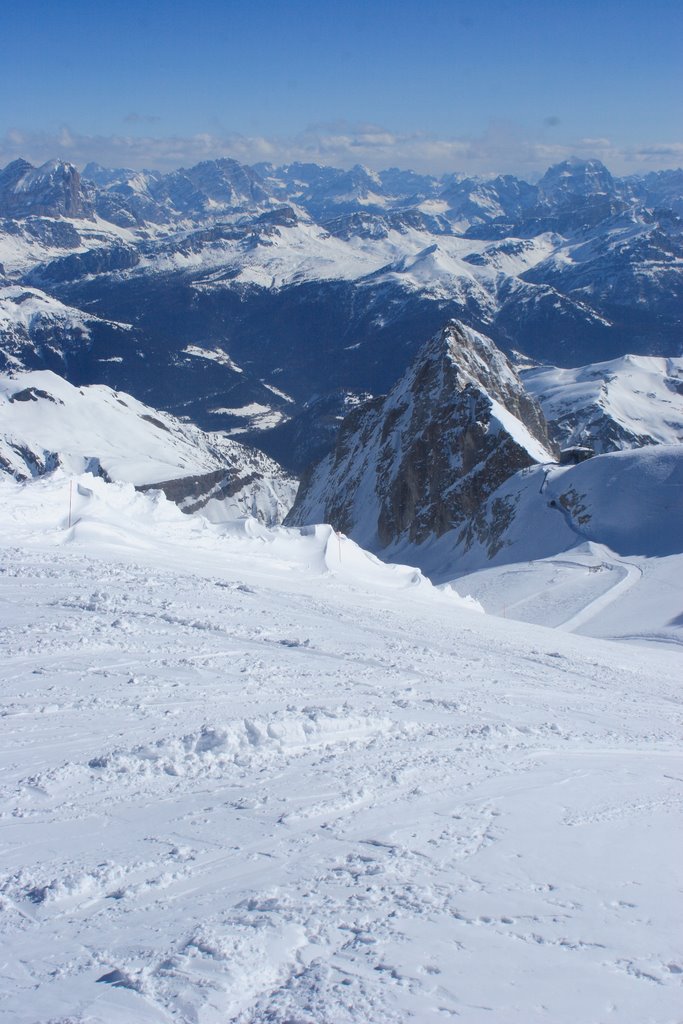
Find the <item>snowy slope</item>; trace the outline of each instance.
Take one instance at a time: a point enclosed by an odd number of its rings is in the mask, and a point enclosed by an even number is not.
[[[418,564],[434,579],[451,579],[478,598],[488,612],[599,636],[683,645],[683,623],[680,581],[683,567],[683,445],[661,445],[600,455],[578,466],[528,469],[510,478],[489,499],[483,516],[491,528],[486,544],[466,542],[456,531],[420,548],[395,544],[385,556]]]
[[[46,265],[69,256],[77,256],[90,253],[105,255],[108,249],[119,246],[132,247],[148,236],[160,233],[154,226],[148,226],[142,234],[98,217],[86,219],[75,218],[67,220],[45,216],[0,223],[0,264],[9,278],[18,280],[40,265]]]
[[[94,328],[102,327],[118,332],[131,331],[130,324],[105,320],[63,303],[39,289],[13,285],[0,288],[0,369],[20,368],[52,362],[67,365],[69,354],[79,353],[90,345]]]
[[[597,452],[601,452],[651,444],[671,444],[683,442],[683,359],[626,355],[618,359],[572,369],[541,366],[522,371],[521,375],[527,389],[540,403],[553,434],[562,446],[587,445]]]
[[[21,479],[51,469],[58,464],[73,472],[81,472],[88,464],[111,479],[130,482],[138,486],[161,485],[187,511],[200,510],[212,518],[228,518],[245,514],[256,515],[268,523],[279,523],[295,498],[297,482],[265,455],[218,434],[210,434],[140,402],[125,393],[95,385],[78,389],[50,371],[39,371],[0,377],[0,468]]]
[[[170,503],[86,477],[78,481],[77,526],[66,529],[68,478],[57,475],[22,484],[0,479],[3,713],[0,717],[0,888],[3,967],[0,979],[0,1021],[15,1024],[75,1021],[84,1024],[254,1024],[314,1021],[318,1024],[425,1024],[455,1017],[473,1024],[569,1024],[613,1018],[621,1024],[666,1023],[680,1015],[682,967],[677,899],[681,885],[680,656],[656,648],[644,651],[472,613],[409,570],[383,566],[325,528],[269,531],[250,523],[220,528],[181,515]]]

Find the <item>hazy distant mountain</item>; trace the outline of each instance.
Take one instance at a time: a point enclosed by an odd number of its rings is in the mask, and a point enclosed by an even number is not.
[[[79,173],[73,165],[57,160],[49,161],[37,168],[21,158],[7,165],[0,173],[0,216],[19,219],[30,216],[71,217],[86,217],[92,215],[93,207],[91,199],[82,187]]]

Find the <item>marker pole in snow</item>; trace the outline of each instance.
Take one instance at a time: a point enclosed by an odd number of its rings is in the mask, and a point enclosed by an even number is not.
[[[337,531],[338,542],[339,548],[339,559],[341,565],[342,557],[341,540],[342,536],[341,532]]]
[[[68,528],[71,528],[72,514],[72,500],[73,480],[70,480],[69,495],[69,505],[68,524]]]

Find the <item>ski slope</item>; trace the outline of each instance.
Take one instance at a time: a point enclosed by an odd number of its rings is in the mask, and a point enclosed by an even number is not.
[[[24,484],[0,479],[0,620],[3,636],[0,762],[0,898],[3,957],[0,981],[0,1021],[15,1024],[227,1024],[439,1021],[655,1024],[680,1020],[683,961],[680,954],[681,654],[661,647],[631,647],[493,617],[407,567],[386,566],[325,526],[270,530],[248,519],[218,526],[183,514],[166,500],[86,476],[76,478],[68,526],[69,477],[59,472]]]
[[[680,583],[683,572],[683,451],[682,445],[652,445],[647,448],[606,453],[575,466],[546,465],[529,468],[510,476],[491,496],[483,510],[481,538],[467,547],[457,529],[420,545],[398,544],[383,551],[384,557],[416,563],[435,581],[454,580],[454,585],[475,597],[490,614],[594,636],[643,644],[683,645],[683,594]]]

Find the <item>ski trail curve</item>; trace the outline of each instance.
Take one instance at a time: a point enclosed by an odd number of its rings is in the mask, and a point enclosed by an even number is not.
[[[642,570],[635,564],[612,556],[609,564],[626,569],[626,574],[607,591],[587,604],[587,605],[564,622],[557,625],[556,628],[562,631],[573,632],[591,620],[605,608],[614,602],[625,592],[631,589],[643,575]]]

